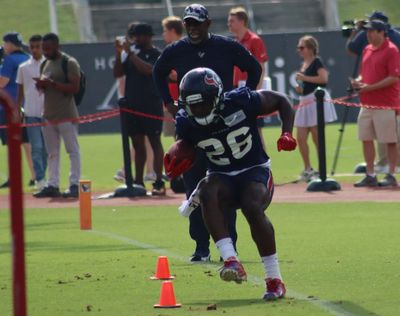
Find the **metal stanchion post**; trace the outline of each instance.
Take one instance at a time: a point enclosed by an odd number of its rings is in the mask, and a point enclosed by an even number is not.
[[[325,135],[325,130],[324,107],[324,101],[325,91],[318,87],[315,92],[315,96],[317,101],[317,112],[318,134],[318,146],[319,168],[319,179],[314,180],[310,182],[307,188],[307,191],[327,191],[340,190],[340,185],[333,179],[327,179],[326,172],[326,158]]]

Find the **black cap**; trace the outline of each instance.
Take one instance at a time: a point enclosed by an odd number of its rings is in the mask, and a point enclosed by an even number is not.
[[[23,41],[21,35],[17,32],[8,32],[3,36],[3,40],[4,42],[8,42],[14,44],[14,45],[19,47],[23,46]]]
[[[365,26],[366,29],[371,29],[379,31],[387,31],[388,27],[387,23],[384,22],[380,20],[370,20]]]
[[[134,26],[134,27],[129,33],[129,35],[137,36],[138,35],[142,35],[153,36],[154,34],[153,30],[151,25],[146,23],[139,23]]]
[[[384,12],[378,11],[374,11],[370,14],[366,16],[370,19],[368,20],[378,20],[382,21],[386,23],[388,23],[389,19],[388,18],[385,14]]]
[[[209,20],[208,10],[202,5],[198,4],[192,4],[188,6],[187,6],[184,11],[183,20],[189,19],[190,18],[195,20],[199,22],[203,22],[207,20]]]

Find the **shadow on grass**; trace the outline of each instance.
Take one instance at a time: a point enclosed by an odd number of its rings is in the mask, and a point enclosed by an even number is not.
[[[108,252],[123,251],[127,251],[144,250],[139,247],[135,247],[131,245],[117,245],[113,244],[91,245],[68,244],[62,243],[62,244],[55,242],[54,243],[50,242],[27,242],[26,245],[26,250],[28,253],[37,251],[58,252],[72,252],[76,253],[83,252],[81,253],[96,252]]]
[[[360,316],[376,316],[379,315],[371,311],[367,310],[360,306],[353,303],[354,302],[348,301],[331,301],[331,303],[332,303],[339,306],[345,310],[350,312],[355,315]]]
[[[65,221],[44,222],[30,223],[26,223],[25,225],[25,229],[30,230],[42,229],[43,228],[48,227],[52,228],[53,231],[55,226],[63,225],[65,229],[70,228],[71,225],[74,225],[74,227],[78,227],[78,225],[77,221],[71,221],[63,220]]]
[[[259,298],[250,298],[246,299],[244,298],[242,299],[226,299],[216,300],[212,302],[210,301],[205,301],[187,302],[186,305],[189,306],[199,306],[206,307],[211,304],[216,304],[216,305],[218,309],[229,308],[245,306],[254,305],[261,305],[270,304]]]

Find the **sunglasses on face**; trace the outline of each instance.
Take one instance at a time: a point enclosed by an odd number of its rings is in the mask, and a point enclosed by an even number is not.
[[[297,46],[297,49],[301,51],[305,49],[305,46]]]

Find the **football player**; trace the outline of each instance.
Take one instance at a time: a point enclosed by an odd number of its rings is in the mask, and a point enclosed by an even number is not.
[[[210,68],[195,68],[184,76],[180,84],[180,99],[181,107],[176,117],[177,138],[185,140],[204,151],[208,159],[208,170],[206,178],[199,183],[198,194],[206,225],[224,261],[224,265],[220,271],[221,280],[240,282],[247,280],[246,273],[238,258],[228,233],[224,211],[231,209],[240,208],[249,224],[252,236],[262,260],[266,275],[266,291],[263,298],[267,300],[282,298],[286,291],[280,272],[276,250],[274,231],[273,226],[264,212],[271,202],[274,187],[270,166],[270,160],[263,148],[257,128],[256,116],[268,114],[278,111],[282,122],[282,134],[277,142],[278,150],[290,151],[296,149],[296,141],[291,134],[293,126],[294,112],[290,103],[285,96],[277,92],[263,90],[253,91],[245,87],[222,93],[223,89],[221,78]],[[182,161],[178,162],[170,157],[166,157],[165,162],[166,171],[171,174],[180,173]]]

